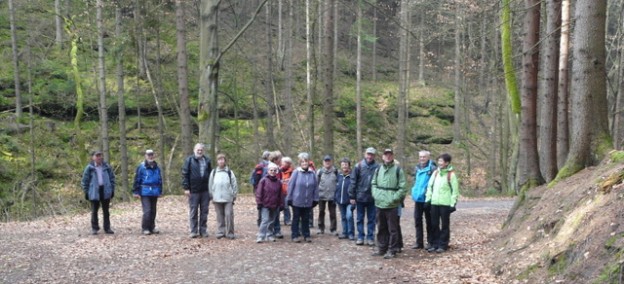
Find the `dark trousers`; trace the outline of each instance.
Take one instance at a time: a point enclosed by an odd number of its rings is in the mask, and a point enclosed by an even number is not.
[[[448,249],[449,242],[450,236],[450,222],[451,206],[433,205],[431,207],[431,211],[433,239],[433,243],[432,245],[436,248]]]
[[[195,193],[191,193],[189,197],[189,222],[190,232],[196,234],[200,234],[203,236],[207,236],[207,218],[209,210],[209,206],[210,196],[208,190],[203,192]]]
[[[99,230],[98,212],[101,204],[103,214],[103,227],[105,231],[110,230],[110,215],[109,211],[110,203],[110,199],[100,199],[102,200],[91,201],[91,225],[93,230]],[[100,198],[104,196],[103,186],[99,186],[99,194]]]
[[[325,210],[327,206],[327,208],[329,212],[330,226],[330,230],[331,232],[335,232],[337,228],[337,226],[336,205],[334,201],[319,200],[319,210],[318,225],[319,229],[324,231],[325,227]]]
[[[399,223],[398,208],[376,208],[376,218],[378,227],[377,230],[377,244],[379,252],[385,252],[389,251],[393,252],[397,252],[399,248],[399,244],[398,221]]]
[[[416,232],[416,240],[415,245],[419,246],[424,247],[423,217],[424,217],[426,232],[427,243],[430,245],[433,245],[433,228],[431,222],[431,217],[430,210],[425,210],[424,207],[425,203],[415,202],[414,216]]]
[[[157,204],[158,196],[141,196],[141,201],[143,214],[142,219],[142,230],[154,231],[155,226],[155,221],[157,210]]]
[[[310,238],[309,217],[311,211],[311,207],[297,207],[293,206],[293,216],[291,228],[292,237],[293,239],[298,237],[301,235],[306,238]],[[301,221],[301,233],[300,231],[300,227],[299,225]]]

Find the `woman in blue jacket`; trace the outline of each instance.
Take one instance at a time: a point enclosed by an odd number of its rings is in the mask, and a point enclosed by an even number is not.
[[[340,162],[341,173],[338,174],[335,195],[335,203],[339,205],[342,227],[342,233],[339,237],[339,239],[347,239],[354,240],[354,222],[353,213],[355,206],[350,204],[349,194],[348,192],[351,181],[350,172],[351,174],[351,167],[350,160],[344,157]]]
[[[287,199],[288,205],[293,207],[293,218],[291,227],[292,235],[291,237],[293,242],[301,243],[301,235],[302,233],[304,242],[311,242],[309,224],[309,220],[311,209],[317,205],[319,200],[319,195],[316,175],[314,169],[310,167],[310,159],[309,154],[304,152],[298,155],[299,163],[300,167],[294,170],[288,185],[288,192]],[[301,232],[299,224],[301,221]]]
[[[157,209],[157,202],[158,198],[162,193],[162,181],[161,172],[155,160],[155,154],[153,150],[149,149],[145,151],[145,160],[137,167],[133,187],[133,197],[141,199],[142,209],[143,213],[141,226],[143,235],[158,234],[159,230],[155,228],[155,220]]]

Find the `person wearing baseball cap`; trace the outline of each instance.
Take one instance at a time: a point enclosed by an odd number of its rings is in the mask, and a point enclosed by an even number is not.
[[[133,187],[133,196],[141,200],[143,214],[141,226],[143,235],[158,234],[159,230],[155,228],[155,221],[158,197],[162,195],[162,178],[160,169],[155,160],[155,152],[151,149],[145,150],[145,160],[140,163],[136,170],[136,172]]]
[[[99,150],[91,151],[91,161],[84,169],[81,181],[81,186],[85,195],[85,199],[91,203],[91,234],[96,235],[100,229],[98,218],[98,212],[101,205],[103,214],[103,227],[106,234],[115,234],[111,228],[109,208],[111,199],[114,197],[115,183],[115,176],[111,166],[103,160],[103,153]]]
[[[357,210],[356,224],[358,233],[356,245],[364,245],[366,238],[366,244],[373,247],[375,244],[374,238],[376,217],[376,210],[371,190],[371,180],[374,173],[379,166],[375,161],[376,151],[374,147],[370,147],[365,150],[365,158],[356,164],[353,171],[351,183],[349,187],[349,195],[350,203],[356,206]],[[364,229],[365,216],[367,218],[366,231]]]
[[[323,159],[323,167],[317,171],[319,198],[318,230],[317,234],[325,234],[325,210],[327,206],[329,213],[330,227],[329,225],[330,234],[337,235],[337,227],[336,204],[334,201],[334,197],[336,189],[338,170],[334,167],[331,155],[325,155]]]

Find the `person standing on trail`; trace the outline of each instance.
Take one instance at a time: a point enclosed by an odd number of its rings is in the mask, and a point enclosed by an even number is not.
[[[356,205],[357,211],[357,219],[356,219],[358,234],[356,245],[363,245],[365,237],[368,245],[373,246],[375,245],[374,238],[376,219],[376,210],[371,190],[371,182],[373,174],[379,166],[375,161],[376,152],[375,148],[370,147],[365,150],[365,158],[354,167],[353,174],[351,175],[352,179],[349,189],[349,196],[351,205]],[[367,230],[365,231],[364,229],[365,215],[367,219]]]
[[[158,234],[159,230],[155,228],[155,220],[157,212],[157,204],[158,198],[162,193],[162,178],[160,169],[155,160],[155,152],[151,149],[145,150],[145,160],[137,167],[133,185],[133,196],[136,198],[140,198],[143,212],[141,226],[143,235]]]
[[[291,206],[293,211],[293,217],[291,229],[292,234],[291,237],[293,242],[300,243],[302,234],[304,242],[311,242],[309,222],[309,216],[311,209],[317,205],[319,200],[319,195],[315,171],[310,166],[310,157],[308,153],[303,152],[298,155],[299,167],[294,171],[288,184],[288,193],[287,200],[288,206]]]
[[[342,232],[338,239],[347,239],[354,240],[354,223],[353,212],[355,208],[355,205],[350,204],[348,191],[351,181],[351,163],[349,159],[343,158],[340,162],[340,174],[338,175],[334,200],[339,207],[341,216]]]
[[[111,199],[114,197],[115,185],[115,175],[110,165],[103,160],[102,152],[98,150],[91,153],[91,161],[84,169],[81,181],[81,186],[85,195],[85,199],[91,202],[91,235],[97,235],[99,230],[98,211],[101,205],[103,214],[103,226],[105,234],[115,234],[111,228],[109,208]]]
[[[278,171],[276,174],[277,179],[281,182],[282,178],[282,174],[279,170],[279,165],[281,165],[281,161],[283,156],[281,152],[282,151],[276,150],[275,151],[271,151],[269,155],[269,159],[270,163],[272,163],[278,166]],[[275,216],[275,219],[273,223],[274,235],[275,238],[281,239],[283,238],[283,234],[281,232],[281,225],[279,219],[279,212],[283,210],[283,206],[277,209],[279,210]],[[285,199],[285,195],[281,195],[284,197]]]
[[[430,209],[431,213],[433,231],[433,245],[426,251],[440,253],[444,252],[448,249],[450,237],[450,214],[455,211],[455,207],[460,193],[459,184],[458,180],[453,168],[450,164],[452,159],[451,155],[444,153],[437,158],[438,169],[434,171],[428,185],[426,194],[425,207]]]
[[[217,167],[211,171],[209,182],[209,187],[217,219],[217,231],[216,236],[218,240],[226,236],[229,239],[235,239],[234,228],[234,213],[233,206],[237,196],[238,190],[238,186],[236,177],[234,173],[227,164],[227,159],[225,154],[218,154],[216,158],[217,162]]]
[[[430,210],[425,210],[425,204],[427,187],[431,176],[437,168],[436,163],[430,159],[430,151],[419,151],[419,161],[415,168],[414,174],[415,172],[414,184],[411,190],[412,199],[415,203],[414,210],[414,215],[416,234],[416,239],[412,249],[428,249],[432,246],[433,238]],[[424,246],[423,217],[424,215],[424,218],[427,235],[427,246]]]
[[[407,192],[405,174],[403,170],[395,163],[392,149],[385,149],[382,156],[383,164],[375,172],[372,179],[372,193],[377,212],[378,231],[377,234],[377,250],[372,254],[375,256],[382,256],[387,259],[395,257],[400,248],[399,223],[399,206],[404,199]]]
[[[253,193],[255,194],[259,181],[265,176],[267,175],[267,169],[269,162],[270,151],[266,150],[262,152],[261,161],[257,164],[255,166],[251,173],[249,181],[253,188]],[[257,226],[259,227],[261,223],[261,212],[259,209],[257,212]]]
[[[256,242],[261,243],[267,241],[274,242],[276,236],[275,223],[276,217],[279,213],[280,208],[284,207],[284,198],[281,192],[281,181],[277,176],[279,168],[276,164],[271,162],[268,167],[268,174],[260,180],[255,195],[258,210],[261,210],[262,219]]]
[[[332,157],[329,154],[323,157],[323,167],[318,170],[317,174],[319,198],[318,230],[317,234],[325,234],[325,208],[327,207],[329,213],[330,227],[329,225],[330,234],[337,235],[336,231],[337,227],[336,204],[334,201],[334,197],[336,189],[338,170],[333,165]]]
[[[204,145],[198,142],[194,147],[194,154],[187,157],[183,163],[182,172],[182,185],[185,194],[188,198],[189,206],[189,218],[190,238],[204,237],[208,237],[207,226],[207,221],[209,209],[210,196],[209,187],[209,174],[212,170],[210,158],[204,154]]]
[[[293,170],[292,163],[293,163],[291,157],[283,157],[281,162],[280,173],[282,176],[282,194],[284,197],[284,199],[287,197],[288,189],[288,183],[292,174]],[[284,225],[289,226],[291,223],[291,214],[289,206],[285,206],[283,211]],[[286,200],[284,200],[285,203],[286,205]]]

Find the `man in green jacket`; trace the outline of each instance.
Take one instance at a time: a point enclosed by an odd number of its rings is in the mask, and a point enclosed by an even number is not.
[[[450,164],[452,158],[449,154],[445,153],[439,156],[437,160],[438,169],[433,173],[428,185],[426,195],[425,206],[429,208],[432,220],[433,234],[433,242],[431,247],[427,251],[440,253],[445,252],[448,248],[450,236],[450,214],[455,211],[455,207],[459,194],[459,183],[456,174]]]
[[[372,193],[374,200],[377,213],[376,218],[378,223],[377,242],[377,249],[373,256],[383,256],[387,259],[394,258],[399,250],[399,225],[398,208],[405,197],[407,192],[405,174],[395,162],[392,149],[385,149],[382,157],[383,163],[374,174],[372,180]]]

